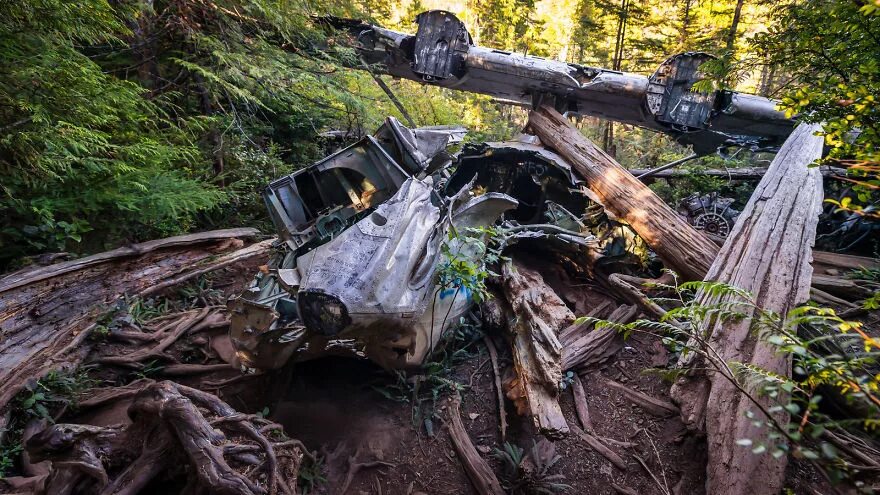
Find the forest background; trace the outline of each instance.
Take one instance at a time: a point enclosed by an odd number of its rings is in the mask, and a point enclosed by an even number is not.
[[[720,58],[705,67],[704,89],[727,87],[777,98],[785,110],[801,119],[823,122],[831,160],[848,167],[859,183],[843,206],[871,217],[880,181],[876,181],[880,127],[880,0],[855,1],[675,0],[588,0],[354,1],[350,2],[241,0],[82,0],[7,0],[0,16],[0,239],[0,271],[20,267],[42,253],[65,251],[79,255],[142,240],[202,229],[249,225],[270,229],[259,192],[269,181],[314,162],[339,144],[326,131],[353,138],[374,131],[387,115],[401,115],[367,72],[345,68],[356,61],[353,52],[330,39],[313,16],[330,15],[359,18],[410,33],[416,13],[441,7],[458,15],[469,28],[476,44],[610,69],[649,74],[671,54],[703,50]],[[526,110],[499,104],[488,98],[384,78],[418,125],[462,124],[470,129],[469,141],[510,139],[523,128]],[[690,153],[661,134],[591,118],[580,118],[576,125],[629,168],[650,168]],[[723,165],[756,164],[767,157],[744,153]],[[656,186],[668,201],[678,201],[680,193],[662,184]],[[720,157],[703,157],[697,166],[718,166]],[[709,190],[713,184],[689,184]]]

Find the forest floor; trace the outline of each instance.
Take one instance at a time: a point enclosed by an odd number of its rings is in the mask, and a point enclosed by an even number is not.
[[[452,340],[437,359],[434,373],[415,377],[386,372],[367,361],[336,357],[295,364],[274,372],[240,378],[236,369],[170,379],[214,393],[239,412],[258,414],[283,426],[286,435],[302,442],[307,450],[316,453],[316,461],[303,460],[298,477],[301,493],[404,494],[476,494],[453,447],[446,426],[450,396],[461,395],[461,418],[471,440],[505,485],[517,482],[505,475],[508,467],[499,455],[506,448],[499,429],[499,409],[493,369],[478,327],[468,326],[469,331]],[[609,379],[656,398],[669,400],[669,384],[648,369],[665,366],[671,357],[659,340],[637,334],[628,339],[623,350],[599,369],[583,376],[571,375],[559,401],[569,425],[579,425],[570,380],[582,380],[595,433],[623,459],[627,469],[621,470],[586,444],[575,431],[553,442],[558,459],[542,477],[518,481],[538,486],[544,481],[568,485],[561,493],[607,494],[622,493],[677,495],[704,493],[706,454],[705,440],[688,432],[677,415],[657,418],[631,402],[620,391],[605,384]],[[181,362],[220,363],[231,358],[233,352],[223,327],[175,342],[167,352]],[[130,397],[84,411],[73,408],[57,417],[55,421],[103,426],[132,423],[127,411],[133,401]],[[221,299],[240,291],[257,267],[255,262],[230,266],[212,277],[213,297]],[[540,438],[529,417],[516,416],[513,405],[505,399],[509,425],[506,442],[530,452]],[[162,368],[153,365],[133,372],[111,367],[95,368],[90,376],[100,385],[120,386],[138,379],[160,379]],[[788,485],[794,493],[813,494],[824,482],[809,465],[794,461],[789,466]],[[124,354],[123,344],[108,340],[95,347],[95,356]],[[500,345],[500,369],[510,368],[509,346]],[[173,490],[180,487],[157,480],[146,490]],[[36,465],[25,468],[26,476],[44,472]],[[174,288],[165,295],[171,298],[180,296]]]
[[[686,428],[677,412],[651,411],[631,401],[633,391],[671,406],[670,385],[662,371],[678,360],[654,334],[632,333],[604,363],[565,374],[558,401],[570,432],[552,440],[539,435],[531,415],[517,416],[515,402],[505,397],[506,437],[502,438],[497,381],[509,384],[514,368],[508,336],[484,328],[474,315],[453,332],[420,372],[389,372],[364,359],[330,357],[287,365],[280,370],[241,374],[229,336],[225,301],[245,288],[264,260],[260,255],[151,295],[148,300],[126,300],[127,308],[114,313],[80,345],[89,351],[74,371],[48,375],[19,393],[12,403],[15,414],[6,417],[3,445],[25,445],[25,453],[12,459],[17,450],[2,452],[7,478],[0,479],[0,493],[28,493],[62,485],[75,494],[83,486],[94,488],[94,472],[82,469],[71,458],[71,452],[94,452],[111,483],[110,493],[129,493],[125,474],[144,464],[137,460],[150,455],[150,441],[138,436],[146,428],[170,428],[176,438],[204,436],[223,450],[230,466],[255,483],[269,485],[263,470],[269,457],[258,441],[275,445],[281,483],[297,475],[298,493],[327,494],[478,494],[450,436],[451,403],[460,398],[460,416],[466,435],[509,494],[552,493],[675,495],[705,494],[707,453],[706,438]],[[130,493],[190,493],[195,465],[207,444],[189,451],[184,443],[167,447],[166,474],[142,473],[143,485]],[[520,250],[515,255],[528,266],[547,266],[543,277],[575,315],[583,315],[598,304],[615,305],[599,288],[575,283],[564,270]],[[810,462],[790,458],[786,480],[790,493],[809,495],[835,493]],[[143,405],[168,403],[143,392],[181,393],[196,406],[178,424],[167,418],[162,405],[155,420]],[[576,379],[583,387],[590,424],[583,424],[575,396]],[[199,390],[223,401],[226,413],[198,399]],[[265,437],[242,438],[241,431],[252,423]],[[490,340],[499,353],[497,378],[487,345]],[[603,454],[590,445],[581,428],[611,452]],[[878,329],[878,311],[867,314],[866,328]],[[95,439],[102,435],[115,439],[105,445]]]

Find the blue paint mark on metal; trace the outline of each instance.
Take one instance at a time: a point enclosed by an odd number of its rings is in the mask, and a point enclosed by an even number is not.
[[[460,292],[464,295],[467,300],[472,300],[472,290],[466,287],[460,287],[449,288],[441,290],[438,297],[442,300],[446,298],[446,297],[455,296],[456,293]]]

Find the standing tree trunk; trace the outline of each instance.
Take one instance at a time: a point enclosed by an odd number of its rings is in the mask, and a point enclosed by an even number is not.
[[[561,115],[549,106],[543,106],[531,112],[529,118],[529,128],[547,145],[555,149],[587,183],[593,199],[615,217],[629,224],[661,258],[667,267],[676,271],[687,280],[700,280],[706,274],[714,259],[718,249],[704,234],[694,229],[649,188],[580,133]]]
[[[682,18],[682,22],[680,30],[679,43],[681,48],[685,47],[687,43],[688,37],[688,31],[690,23],[690,12],[691,4],[693,0],[684,0],[684,6]]]
[[[618,16],[614,50],[612,61],[612,70],[621,71],[622,60],[624,48],[627,24],[629,13],[629,0],[622,0]],[[603,149],[612,157],[616,157],[616,147],[614,144],[614,121],[608,120],[603,133]]]
[[[734,10],[734,14],[728,34],[726,44],[726,48],[728,52],[732,54],[734,49],[734,45],[736,38],[738,27],[740,21],[742,8],[745,0],[738,0]]]
[[[691,345],[708,351],[683,355],[679,365],[724,370],[732,362],[745,363],[782,376],[791,376],[791,359],[753,334],[753,316],[760,311],[772,311],[784,317],[792,308],[808,299],[812,272],[811,255],[823,196],[822,177],[817,168],[807,168],[810,163],[822,156],[823,138],[814,135],[819,126],[801,125],[795,130],[782,147],[739,218],[706,277],[706,281],[717,281],[750,291],[756,308],[741,307],[736,310],[749,313],[747,318],[736,320],[711,320],[698,330],[701,340],[692,339]],[[719,495],[767,495],[779,493],[783,486],[786,458],[775,459],[769,453],[753,454],[751,448],[737,445],[740,439],[764,439],[768,433],[766,428],[755,427],[745,413],[759,409],[731,380],[726,372],[703,373],[695,371],[693,375],[681,378],[673,387],[672,394],[681,407],[684,420],[692,427],[705,427],[708,439],[707,493]],[[736,301],[736,295],[714,296],[707,292],[696,295],[704,306]],[[767,410],[771,407],[770,400],[751,390],[750,394]],[[773,413],[773,419],[782,425],[788,422],[787,412]],[[714,356],[700,362],[702,356]]]

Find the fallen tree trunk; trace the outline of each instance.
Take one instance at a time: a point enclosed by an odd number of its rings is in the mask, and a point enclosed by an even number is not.
[[[761,310],[783,315],[808,299],[812,272],[811,251],[823,195],[821,173],[808,165],[821,156],[823,139],[814,135],[817,126],[800,125],[782,147],[739,218],[707,275],[705,280],[722,282],[751,292],[756,308],[737,308],[754,315]],[[692,427],[705,427],[708,440],[707,492],[720,495],[737,494],[767,495],[779,493],[783,486],[786,458],[775,459],[767,453],[758,456],[736,442],[741,439],[759,438],[767,434],[767,430],[755,426],[745,413],[756,408],[752,398],[769,410],[769,399],[751,391],[751,399],[739,390],[727,368],[729,362],[746,363],[783,376],[790,376],[790,357],[777,353],[775,348],[754,335],[751,327],[752,317],[739,320],[709,320],[690,341],[691,347],[705,351],[684,354],[679,365],[719,370],[713,373],[695,372],[679,379],[672,389],[672,396],[681,407],[683,419]],[[735,295],[714,296],[708,291],[696,295],[701,304],[738,301]],[[788,422],[787,412],[773,413],[773,419],[782,425]]]
[[[630,225],[659,256],[667,267],[676,271],[687,280],[701,280],[714,260],[718,248],[706,236],[692,227],[651,190],[612,158],[587,139],[564,117],[551,107],[545,105],[529,113],[529,127],[546,145],[551,147],[571,165],[573,169],[585,180],[594,200],[602,205],[606,211]]]
[[[843,272],[860,269],[876,269],[880,268],[880,259],[821,251],[813,250],[813,260],[814,272],[820,274],[840,274]]]
[[[759,180],[765,175],[768,169],[767,167],[741,167],[735,168],[692,170],[685,168],[674,168],[656,172],[650,176],[645,178],[645,180],[651,180],[657,178],[672,178],[698,175],[724,178],[732,180]],[[822,166],[818,169],[823,176],[827,177],[846,176],[846,169],[836,167]],[[651,169],[629,169],[630,173],[637,177],[649,171]]]
[[[615,329],[607,326],[596,329],[591,321],[570,326],[561,332],[560,337],[562,345],[562,370],[568,370],[592,367],[601,364],[617,354],[624,344],[623,336]],[[638,310],[634,305],[623,305],[618,307],[606,320],[614,323],[625,324],[630,322],[638,315]]]
[[[658,255],[667,267],[675,271],[686,280],[702,280],[718,254],[719,246],[705,233],[694,228],[632,174],[639,170],[627,170],[580,133],[569,121],[551,107],[545,105],[529,113],[528,127],[544,144],[553,148],[587,183],[592,199],[602,205],[608,213],[630,225]],[[816,252],[817,271],[824,273],[830,268],[843,269],[872,268],[880,266],[880,262],[876,259],[820,252]],[[842,302],[829,296],[818,287],[813,287],[817,302],[825,304]],[[841,288],[839,284],[824,284],[831,289]],[[821,167],[812,169],[819,175]],[[829,281],[820,279],[819,285]]]
[[[552,438],[568,433],[569,429],[558,402],[560,383],[562,379],[562,345],[557,338],[557,332],[574,319],[574,315],[552,289],[545,282],[541,274],[514,260],[506,262],[502,267],[502,278],[505,295],[516,318],[511,328],[515,378],[506,384],[507,394],[515,403],[519,414],[530,413],[540,433]]]
[[[453,446],[460,459],[469,478],[478,494],[483,495],[504,495],[504,490],[488,463],[479,455],[462,423],[460,416],[460,400],[457,396],[450,400],[448,411],[449,415],[448,429]]]
[[[245,247],[241,238],[255,237],[256,229],[228,229],[155,240],[55,265],[13,273],[0,280],[0,331],[3,337],[0,347],[0,409],[4,408],[28,380],[38,378],[50,370],[79,363],[89,351],[87,337],[96,320],[107,307],[123,295],[136,295],[171,280],[179,283],[232,262],[268,256],[271,249],[271,239]]]

